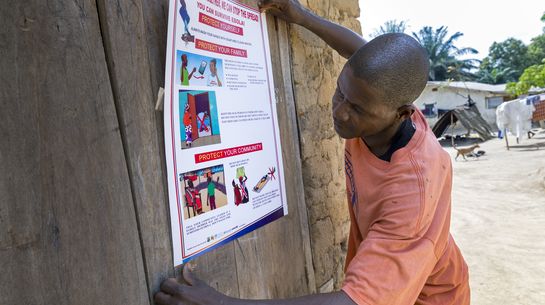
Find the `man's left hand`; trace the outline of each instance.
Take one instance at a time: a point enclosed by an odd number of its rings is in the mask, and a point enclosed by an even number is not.
[[[225,295],[220,293],[206,284],[195,276],[186,263],[183,268],[183,279],[188,284],[181,284],[174,278],[167,279],[161,284],[160,291],[155,294],[154,298],[156,305],[208,305],[227,304],[227,302],[230,298]]]

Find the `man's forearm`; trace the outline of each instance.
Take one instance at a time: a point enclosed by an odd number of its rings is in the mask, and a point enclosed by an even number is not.
[[[356,304],[342,291],[337,292],[311,295],[290,299],[266,300],[253,300],[229,299],[229,301],[225,302],[225,305],[306,305],[310,304],[317,305],[352,305]]]
[[[348,58],[367,42],[360,36],[360,35],[345,27],[322,18],[307,10],[305,15],[304,13],[304,18],[299,23],[299,25],[303,26],[317,35],[342,56]]]

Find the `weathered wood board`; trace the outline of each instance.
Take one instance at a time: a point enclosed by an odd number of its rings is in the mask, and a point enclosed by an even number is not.
[[[30,1],[9,1],[0,6],[0,40],[2,44],[0,57],[1,89],[0,131],[1,135],[0,174],[0,284],[0,304],[149,304],[139,235],[130,184],[103,46],[97,9],[94,1]]]

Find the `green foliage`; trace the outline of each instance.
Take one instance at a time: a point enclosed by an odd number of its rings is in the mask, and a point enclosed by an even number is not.
[[[526,67],[528,67],[531,63],[528,53],[528,47],[520,40],[514,38],[510,38],[502,42],[494,42],[489,49],[489,54],[482,62],[478,73],[479,81],[493,84],[517,81],[520,76]],[[496,77],[491,77],[492,75],[496,75]]]
[[[370,35],[372,39],[373,38],[387,33],[403,33],[406,31],[406,27],[407,25],[406,21],[398,21],[394,19],[395,20],[390,20],[385,22],[379,29],[375,29],[375,31]]]
[[[531,42],[528,47],[528,57],[531,64],[531,65],[540,64],[543,59],[545,59],[545,34],[543,34],[532,38]]]
[[[532,39],[532,41],[528,47],[527,57],[531,65],[524,70],[517,82],[511,82],[507,84],[507,90],[516,95],[526,94],[532,87],[541,88],[545,88],[545,34],[542,34]],[[545,13],[541,16],[541,21],[545,22]]]
[[[476,76],[470,71],[475,68],[479,60],[473,59],[461,59],[458,57],[468,54],[477,54],[478,52],[472,48],[458,48],[453,43],[460,37],[464,35],[460,32],[448,36],[448,27],[442,26],[434,30],[433,27],[425,26],[417,33],[412,34],[428,52],[430,64],[429,79],[435,81],[441,81],[449,79],[456,80],[473,80]]]
[[[525,69],[518,82],[512,82],[507,84],[507,90],[514,94],[518,95],[525,94],[533,87],[540,88],[545,88],[545,59],[542,64],[537,65],[533,65]]]
[[[477,73],[477,80],[480,82],[492,84],[496,84],[507,83],[506,79],[513,74],[513,70],[509,67],[503,68],[492,68],[488,58],[485,58],[482,62],[479,70]]]

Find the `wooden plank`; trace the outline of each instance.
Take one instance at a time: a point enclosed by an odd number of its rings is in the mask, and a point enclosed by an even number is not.
[[[163,279],[174,274],[170,236],[166,175],[163,169],[164,160],[163,139],[158,136],[161,132],[158,122],[163,112],[156,112],[154,108],[156,93],[152,91],[149,58],[146,42],[146,31],[141,1],[109,1],[97,0],[108,66],[118,115],[127,165],[129,172],[139,231],[150,298],[157,291]]]
[[[2,84],[0,96],[0,173],[0,284],[0,304],[149,304],[132,197],[105,59],[95,1],[21,1],[9,0],[0,7],[0,77]]]
[[[279,119],[283,123],[281,132],[282,142],[285,152],[283,152],[284,160],[289,160],[288,168],[295,174],[289,180],[290,190],[287,197],[289,201],[296,205],[298,216],[299,214],[299,230],[302,240],[300,247],[304,256],[305,265],[305,272],[307,279],[308,293],[316,293],[316,287],[312,255],[310,236],[310,231],[306,204],[305,199],[301,160],[300,143],[297,122],[295,100],[291,75],[292,62],[289,52],[290,48],[288,37],[288,27],[286,22],[281,20],[276,19],[278,35],[277,40],[278,45],[277,52],[272,52],[279,57],[273,57],[276,62],[280,62],[281,73],[282,77],[280,79],[276,78],[275,81],[280,87],[279,92],[282,92],[283,104],[278,107]]]
[[[237,273],[236,267],[234,247],[234,243],[231,242],[211,252],[207,253],[193,261],[192,263],[196,264],[196,275],[200,278],[205,279],[208,284],[219,291],[233,297],[239,297],[239,283],[235,280],[236,271]]]
[[[274,19],[268,17],[268,23],[273,67],[282,67],[273,71],[278,101],[277,107],[281,138],[282,152],[284,163],[284,173],[289,211],[289,215],[252,233],[237,240],[235,247],[240,294],[241,298],[283,298],[303,295],[315,292],[314,274],[312,266],[312,260],[301,169],[299,145],[295,114],[295,108],[291,80],[286,27],[285,23],[278,24]]]
[[[138,214],[138,221],[142,243],[150,296],[157,291],[162,280],[173,275],[173,266],[170,237],[168,204],[162,120],[163,113],[154,111],[155,95],[154,89],[160,87],[164,73],[164,46],[159,46],[160,42],[166,44],[166,40],[158,38],[167,36],[167,17],[164,8],[169,6],[167,1],[119,1],[115,3],[103,0],[98,0],[102,29],[106,42],[107,56],[116,104],[119,114],[121,131],[131,179],[131,184]],[[196,260],[197,265],[201,266],[199,274],[212,285],[228,295],[238,297],[238,282],[230,280],[236,269],[233,247],[230,245],[206,255]],[[155,58],[162,49],[160,62]],[[157,71],[161,71],[161,76],[157,75]],[[222,267],[216,267],[219,261]],[[159,25],[159,32],[155,25]]]

